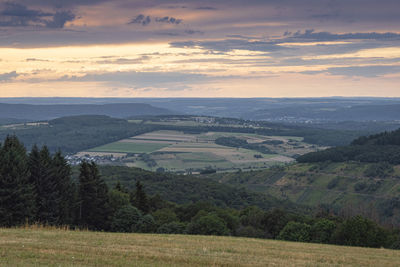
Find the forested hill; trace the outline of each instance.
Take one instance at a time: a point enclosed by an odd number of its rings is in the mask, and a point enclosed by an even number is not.
[[[98,105],[96,104],[86,104],[52,105],[42,105],[20,104],[8,104],[0,103],[0,118],[6,118],[21,119],[29,121],[47,120],[66,116],[85,115],[105,115],[118,118],[126,118],[131,116],[152,115],[164,115],[174,113],[169,110],[152,106],[152,105],[140,103],[129,103],[107,104]]]
[[[379,146],[386,145],[395,145],[400,146],[400,129],[398,129],[398,130],[390,132],[385,132],[378,134],[373,135],[366,137],[367,136],[360,137],[356,139],[352,142],[352,145],[381,145]]]
[[[83,115],[79,116],[65,117],[51,120],[47,123],[40,124],[36,126],[23,126],[12,128],[0,128],[0,138],[4,138],[8,135],[15,134],[22,142],[29,150],[35,143],[40,146],[45,145],[53,152],[60,150],[66,153],[75,153],[79,151],[119,140],[125,138],[141,134],[155,130],[157,126],[130,123],[123,119],[118,119],[100,115]]]
[[[346,146],[332,148],[322,151],[310,153],[299,157],[296,161],[305,163],[329,161],[336,162],[354,161],[367,162],[387,162],[393,164],[400,164],[400,129],[397,130],[390,132],[386,132],[374,135],[360,137],[354,140],[350,145]]]

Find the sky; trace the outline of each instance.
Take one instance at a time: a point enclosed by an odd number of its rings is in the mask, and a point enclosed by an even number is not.
[[[174,0],[0,0],[0,97],[251,97],[292,97],[359,96],[400,97],[400,2],[396,0],[328,0]]]

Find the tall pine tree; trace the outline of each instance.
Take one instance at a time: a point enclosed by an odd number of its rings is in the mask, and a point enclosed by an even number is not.
[[[131,195],[131,201],[132,205],[136,207],[141,211],[146,214],[148,213],[150,209],[149,202],[147,196],[147,195],[144,190],[143,185],[139,182],[141,181],[137,181],[136,184],[136,189],[133,195]]]
[[[74,219],[73,214],[75,202],[75,186],[71,178],[71,169],[64,157],[62,155],[60,151],[54,154],[52,159],[51,170],[51,176],[54,180],[56,184],[56,191],[58,195],[57,199],[58,201],[58,207],[57,218],[58,218],[57,225],[65,225],[72,224]]]
[[[31,222],[34,218],[36,208],[34,188],[29,182],[30,175],[28,165],[26,151],[25,147],[21,144],[16,136],[8,136],[0,150],[0,225],[7,226],[21,225],[27,221]]]
[[[107,230],[109,227],[110,211],[108,195],[108,189],[102,178],[101,178],[97,167],[94,162],[90,163],[83,161],[80,166],[79,185],[79,197],[78,220],[78,224],[84,227],[95,230]]]
[[[36,193],[36,202],[37,210],[36,219],[40,222],[52,225],[58,224],[58,220],[60,193],[57,191],[56,182],[52,174],[52,160],[48,148],[44,145],[39,152],[37,146],[34,146],[29,156],[30,181],[34,186]]]

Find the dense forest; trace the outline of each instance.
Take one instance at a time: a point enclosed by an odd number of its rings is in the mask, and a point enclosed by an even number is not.
[[[241,208],[219,207],[211,201],[201,201],[179,204],[164,200],[159,194],[149,195],[146,188],[139,180],[145,177],[130,177],[136,180],[134,188],[128,188],[118,181],[111,188],[107,185],[96,164],[84,161],[80,164],[77,180],[72,178],[71,169],[59,151],[52,155],[46,146],[39,148],[34,145],[29,154],[16,136],[8,136],[0,148],[0,225],[4,227],[16,226],[31,223],[37,223],[49,225],[68,225],[73,228],[121,232],[216,235],[225,235],[280,239],[284,240],[373,247],[400,248],[399,232],[383,228],[374,222],[359,216],[344,219],[322,211],[310,216],[271,207],[267,210],[245,204]],[[202,188],[196,188],[201,195]],[[151,172],[145,174],[151,177]],[[159,176],[154,180],[163,178]]]
[[[387,162],[391,164],[400,164],[400,129],[395,131],[382,133],[365,137],[367,136],[360,137],[354,140],[350,145],[346,146],[331,148],[323,151],[313,152],[299,157],[296,161],[304,163],[329,161],[336,162],[354,161],[376,163],[383,162]]]

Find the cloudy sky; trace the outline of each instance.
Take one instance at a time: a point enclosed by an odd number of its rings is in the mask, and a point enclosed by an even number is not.
[[[234,0],[174,0],[0,0],[0,97],[66,96],[87,97],[295,97],[318,96],[400,96],[400,0]]]

